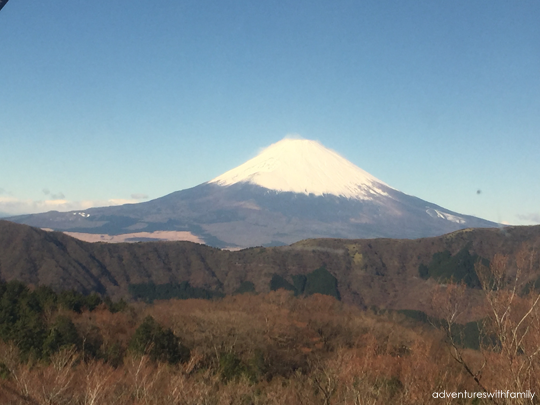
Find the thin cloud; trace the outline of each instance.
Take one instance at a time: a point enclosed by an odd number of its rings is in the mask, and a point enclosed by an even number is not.
[[[147,199],[148,197],[148,195],[143,193],[133,193],[135,194],[131,194],[131,198],[136,200]]]
[[[297,133],[288,133],[283,139],[301,140],[305,140],[306,138]]]
[[[530,213],[528,214],[519,214],[517,215],[518,219],[522,220],[523,221],[527,221],[532,223],[536,223],[540,224],[540,213]]]
[[[51,191],[47,188],[43,188],[42,190],[43,194],[44,194],[50,198],[47,199],[54,200],[60,200],[65,199],[65,195],[61,192],[55,193],[56,194],[51,194]]]
[[[132,204],[136,202],[132,199],[110,199],[106,201],[109,203],[105,205],[119,205],[128,204]]]
[[[61,192],[60,192],[56,194],[52,194],[51,197],[52,200],[58,200],[65,199],[65,195]]]
[[[0,196],[0,211],[12,215],[33,214],[47,212],[52,210],[61,212],[83,210],[90,208],[96,207],[113,206],[134,203],[138,201],[134,199],[119,199],[97,200],[70,201],[63,198],[42,200],[23,200],[12,197],[4,196]]]

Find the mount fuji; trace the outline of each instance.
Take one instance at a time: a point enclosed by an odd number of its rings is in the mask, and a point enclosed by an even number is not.
[[[66,232],[83,240],[98,241],[191,240],[218,247],[239,248],[254,246],[271,246],[288,244],[307,238],[415,238],[435,236],[461,229],[476,227],[495,227],[499,224],[478,218],[453,212],[434,204],[406,194],[393,188],[317,142],[303,139],[285,139],[268,147],[253,159],[207,182],[192,188],[175,192],[148,202],[62,213],[54,211],[40,214],[12,217],[10,221]]]

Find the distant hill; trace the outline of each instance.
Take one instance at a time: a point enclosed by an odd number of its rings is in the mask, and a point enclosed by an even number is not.
[[[270,291],[272,280],[279,276],[293,287],[298,285],[298,275],[306,275],[323,267],[337,280],[337,293],[343,301],[357,305],[427,310],[429,293],[438,282],[444,282],[453,271],[452,264],[458,267],[475,259],[491,260],[496,253],[512,255],[525,243],[532,247],[540,248],[540,226],[510,227],[499,229],[468,229],[437,237],[412,240],[380,239],[358,240],[326,239],[305,240],[291,245],[271,248],[255,247],[233,252],[190,242],[156,242],[112,244],[83,242],[59,232],[50,232],[6,221],[0,221],[0,278],[7,281],[17,279],[30,284],[45,284],[57,289],[74,289],[87,293],[94,291],[114,297],[129,297],[129,286],[150,283],[157,285],[188,283],[187,287],[222,294],[230,294],[242,290],[260,292]],[[456,275],[473,281],[464,266]],[[540,269],[537,257],[535,267]]]

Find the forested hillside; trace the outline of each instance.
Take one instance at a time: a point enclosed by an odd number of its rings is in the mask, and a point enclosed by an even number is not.
[[[190,288],[201,289],[215,295],[233,294],[246,288],[255,292],[268,292],[277,275],[294,288],[302,277],[324,267],[337,281],[336,293],[331,293],[345,302],[365,307],[373,306],[400,309],[430,310],[426,299],[437,284],[452,279],[476,284],[473,267],[478,259],[488,263],[496,253],[512,255],[525,246],[530,249],[540,246],[540,227],[511,227],[500,229],[486,229],[464,230],[439,237],[410,240],[379,239],[361,240],[319,239],[302,241],[289,246],[269,248],[257,247],[234,252],[187,242],[155,242],[126,244],[86,243],[57,232],[49,232],[0,220],[0,278],[4,280],[19,280],[32,285],[47,285],[55,289],[73,289],[87,294],[93,292],[117,298],[131,299],[130,287],[145,284],[163,285],[188,283]],[[471,289],[471,300],[475,299],[476,293]]]
[[[516,297],[513,303],[503,300],[509,289],[488,289],[484,281],[497,279],[492,274],[486,278],[481,277],[485,299],[497,298],[498,305],[484,312],[481,321],[470,326],[459,323],[462,306],[468,304],[460,292],[463,286],[452,285],[435,293],[431,299],[440,316],[427,322],[425,314],[410,312],[372,311],[345,304],[330,296],[317,294],[299,297],[284,288],[265,294],[246,293],[212,300],[190,299],[128,304],[70,292],[55,293],[47,288],[30,289],[18,282],[0,283],[0,403],[16,405],[32,404],[175,405],[224,404],[298,405],[302,404],[343,405],[352,403],[380,405],[391,403],[411,404],[440,404],[442,399],[432,397],[435,392],[479,392],[487,395],[503,386],[515,392],[539,391],[539,341],[537,293]],[[496,321],[506,307],[514,314],[500,325]],[[508,399],[495,402],[501,404],[524,404],[528,401]],[[486,399],[458,403],[484,404],[493,402]],[[519,346],[514,345],[512,335],[519,340]]]
[[[495,230],[467,230],[437,238],[414,240],[307,240],[287,247],[246,249],[235,253],[189,243],[88,244],[60,234],[0,221],[0,274],[5,281],[0,281],[0,403],[13,404],[232,404],[312,404],[385,403],[420,404],[440,403],[434,392],[477,392],[487,395],[503,387],[513,392],[540,391],[540,277],[537,251],[539,227],[524,227]],[[497,399],[498,404],[530,404],[530,399]],[[493,402],[486,397],[462,403],[480,404]]]

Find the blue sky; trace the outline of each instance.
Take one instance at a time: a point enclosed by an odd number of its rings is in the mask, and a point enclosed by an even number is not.
[[[205,182],[253,157],[262,148],[292,133],[319,141],[393,187],[458,212],[513,224],[540,224],[540,1],[360,1],[278,1],[178,0],[136,1],[11,0],[0,13],[0,212],[17,213],[67,209],[151,199]]]

